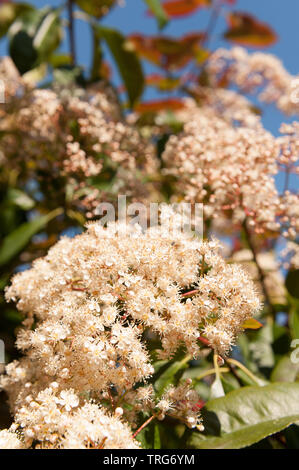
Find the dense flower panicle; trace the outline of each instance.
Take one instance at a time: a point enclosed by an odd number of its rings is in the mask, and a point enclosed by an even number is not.
[[[37,448],[83,449],[87,448],[130,449],[139,449],[139,444],[132,436],[132,432],[128,425],[124,423],[116,413],[112,414],[95,404],[86,402],[80,406],[80,400],[73,390],[64,390],[59,394],[56,390],[57,386],[55,382],[46,389],[39,393],[36,397],[28,396],[24,404],[16,413],[14,423],[9,431],[2,431],[4,434],[2,440],[0,435],[0,448],[29,448],[34,440],[38,442]]]
[[[71,413],[70,419],[80,422],[82,415],[96,408],[96,403],[102,403],[112,387],[120,398],[126,391],[126,400],[142,404],[142,410],[153,408],[161,419],[167,413],[192,427],[200,424],[197,393],[191,390],[189,382],[169,391],[157,402],[147,385],[134,391],[134,386],[145,381],[153,374],[153,368],[141,335],[149,330],[155,333],[161,342],[160,357],[170,359],[181,345],[195,358],[200,355],[199,336],[204,335],[218,354],[224,355],[228,353],[236,337],[243,329],[242,324],[257,312],[260,306],[252,281],[237,265],[227,265],[220,255],[218,241],[204,242],[189,234],[173,232],[167,227],[159,226],[149,229],[143,233],[138,225],[127,227],[127,233],[122,233],[123,227],[119,224],[102,227],[100,223],[90,223],[87,232],[72,239],[63,238],[51,249],[46,257],[35,261],[32,269],[16,275],[6,293],[7,299],[17,301],[18,309],[25,315],[24,328],[19,331],[17,345],[25,354],[24,358],[7,365],[6,375],[2,376],[1,385],[8,392],[11,405],[17,415],[17,421],[36,440],[49,440],[46,429],[34,428],[34,422],[41,420],[34,413],[43,413],[42,408],[33,404],[40,397],[48,397],[55,381],[55,399],[51,399],[54,422],[64,408],[63,415]],[[84,446],[83,437],[74,431],[76,425],[66,426],[74,432],[63,445]],[[124,412],[124,417],[132,427],[136,422],[138,407]],[[49,425],[48,433],[62,434],[54,425]],[[93,405],[86,404],[86,396],[95,401]],[[101,436],[90,440],[97,443]],[[115,236],[115,228],[121,232]],[[80,405],[80,409],[72,411]]]
[[[277,172],[276,158],[278,147],[272,135],[261,128],[253,129],[242,127],[235,128],[212,112],[202,112],[200,108],[191,121],[185,124],[183,134],[170,137],[163,155],[167,174],[175,177],[177,181],[176,186],[177,194],[182,194],[189,202],[203,202],[206,215],[219,216],[225,214],[232,215],[235,221],[243,221],[246,215],[250,216],[253,222],[260,227],[266,222],[273,230],[277,229],[273,205],[279,203],[272,174]]]
[[[291,268],[292,269],[299,269],[299,245],[296,243],[292,242],[288,242],[286,247],[282,254],[284,258],[284,267],[287,269]]]
[[[295,122],[291,128],[283,126],[282,131],[287,131],[288,135],[276,139],[268,132],[264,130],[259,121],[252,122],[253,127],[241,126],[234,127],[228,116],[225,120],[209,108],[194,107],[191,120],[185,123],[182,134],[170,136],[162,156],[165,168],[164,173],[174,178],[175,197],[184,197],[187,201],[204,203],[205,217],[225,217],[238,224],[243,223],[245,219],[249,221],[249,225],[258,233],[281,233],[293,239],[298,231],[298,194],[294,194],[287,190],[280,196],[275,184],[274,176],[282,167],[288,172],[297,173],[298,151],[297,126]]]
[[[201,423],[200,412],[201,404],[197,392],[191,387],[192,379],[188,379],[177,387],[171,386],[167,388],[155,407],[159,410],[158,419],[163,420],[166,414],[177,419],[181,420],[186,423],[189,428],[193,428],[197,427],[200,431],[204,429]]]
[[[199,430],[203,430],[202,421],[200,414],[200,410],[202,406],[202,402],[197,392],[192,387],[192,379],[187,379],[176,387],[172,386],[168,387],[160,397],[156,397],[154,387],[149,385],[131,391],[126,394],[126,403],[130,405],[130,409],[123,409],[123,415],[132,426],[136,429],[138,414],[141,410],[146,413],[153,414],[160,420],[164,419],[166,415],[182,422],[186,424],[189,428],[193,428],[197,427]]]
[[[25,447],[22,441],[14,431],[4,429],[6,430],[0,430],[0,449],[24,449]]]
[[[15,93],[1,108],[1,127],[2,134],[0,144],[1,159],[8,169],[17,169],[20,174],[20,183],[25,185],[29,178],[34,178],[40,185],[43,192],[52,194],[52,187],[49,183],[49,174],[55,178],[58,196],[63,198],[68,186],[72,188],[74,203],[86,209],[90,216],[99,202],[115,198],[114,194],[122,192],[134,199],[150,192],[151,188],[150,184],[145,184],[144,179],[155,173],[158,167],[158,161],[155,155],[153,145],[147,140],[142,138],[137,128],[129,124],[122,116],[115,94],[107,85],[99,84],[86,90],[75,88],[67,90],[56,86],[53,90],[25,88],[23,93]],[[99,183],[106,183],[110,181],[109,194],[98,188]]]
[[[138,113],[123,117],[114,90],[105,84],[92,85],[86,89],[54,87],[50,90],[32,88],[7,59],[0,61],[0,78],[4,76],[6,101],[0,110],[0,149],[1,177],[12,169],[17,170],[20,185],[24,188],[33,180],[46,201],[53,195],[53,180],[57,186],[53,207],[64,205],[67,215],[73,205],[89,218],[96,216],[99,202],[114,202],[118,194],[126,194],[130,201],[146,202],[162,198],[160,182],[164,181],[171,192],[171,202],[203,203],[206,226],[216,233],[245,233],[250,250],[240,250],[239,241],[229,249],[231,257],[228,263],[224,260],[218,240],[203,241],[191,234],[176,230],[183,220],[166,205],[164,214],[172,220],[170,228],[161,217],[160,224],[145,231],[137,225],[89,223],[84,233],[72,239],[64,237],[48,251],[48,255],[35,261],[31,269],[15,275],[6,292],[6,300],[15,302],[24,317],[23,327],[18,329],[16,345],[23,354],[22,358],[7,365],[0,379],[0,388],[7,392],[15,421],[10,428],[0,432],[0,448],[36,448],[85,449],[140,448],[136,437],[145,418],[163,420],[166,416],[203,431],[200,411],[202,402],[190,379],[183,379],[158,392],[157,384],[148,384],[154,373],[153,359],[170,360],[186,351],[185,363],[203,356],[202,343],[214,351],[216,361],[228,355],[245,323],[261,310],[261,299],[270,304],[287,304],[286,289],[273,253],[255,250],[254,243],[263,248],[271,246],[267,239],[282,236],[294,241],[299,231],[299,195],[291,187],[299,172],[299,123],[283,124],[278,139],[263,128],[259,114],[245,97],[221,86],[237,85],[246,94],[261,90],[260,99],[266,102],[275,102],[280,110],[292,115],[299,112],[299,77],[292,77],[274,57],[262,53],[250,54],[238,47],[229,51],[218,50],[207,63],[210,86],[194,86],[174,120],[183,131],[175,135],[168,120],[160,113],[153,117],[153,125],[144,124]],[[285,267],[298,270],[298,244],[288,241],[285,253]],[[155,138],[171,134],[162,153],[162,175],[154,144]],[[278,192],[275,180],[278,171],[285,174],[284,191]],[[152,341],[158,349],[151,351]],[[255,288],[255,280],[261,291]]]
[[[291,239],[295,239],[299,232],[299,193],[298,189],[299,163],[299,122],[294,122],[291,124],[282,124],[280,131],[283,135],[277,139],[279,147],[279,153],[278,162],[279,170],[285,174],[285,190],[281,197],[280,214],[279,214],[284,236]],[[292,183],[291,178],[295,183],[296,190],[289,190]]]
[[[213,86],[218,86],[219,81],[224,80],[229,83],[237,85],[241,92],[249,93],[259,91],[259,99],[267,103],[274,103],[283,112],[290,115],[298,114],[299,110],[299,76],[293,76],[287,72],[280,60],[273,55],[260,52],[251,53],[240,47],[234,47],[228,50],[222,48],[213,53],[208,63],[207,69]]]
[[[225,121],[232,126],[241,125],[253,129],[261,127],[261,120],[260,116],[253,107],[251,102],[245,97],[232,90],[221,88],[203,87],[197,86],[192,88],[192,93],[195,98],[183,98],[184,107],[175,113],[175,114],[179,121],[186,124],[193,121],[193,118],[197,119],[199,113],[204,114],[214,114]]]

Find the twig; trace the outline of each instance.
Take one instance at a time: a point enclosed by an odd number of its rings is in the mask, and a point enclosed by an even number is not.
[[[151,421],[156,418],[156,415],[153,415],[149,418],[143,423],[133,435],[133,439],[134,438],[149,424],[150,424]]]
[[[218,363],[218,354],[216,353],[214,353],[213,358],[214,367],[216,379],[218,381],[222,380],[221,379],[220,372],[219,368],[220,370]]]
[[[194,290],[187,292],[183,294],[181,294],[181,297],[188,297],[196,294],[200,291],[197,289],[195,290]]]
[[[210,348],[211,348],[211,345],[209,341],[205,338],[201,336],[199,336],[198,339],[202,344]]]
[[[237,380],[239,385],[240,385],[242,388],[243,384],[241,380],[236,371],[234,366],[228,362],[227,363],[227,364],[229,368],[229,369],[232,374],[236,379]]]
[[[72,0],[68,0],[67,4],[69,21],[69,35],[70,45],[71,61],[73,66],[77,65],[76,64],[76,45],[75,41],[74,20],[74,14],[73,9],[74,1]]]
[[[212,6],[212,12],[202,41],[201,46],[207,49],[211,41],[211,38],[217,23],[221,10],[222,6],[220,1],[216,0],[216,1]],[[207,63],[206,59],[203,64],[199,67],[195,63],[190,71],[187,75],[188,77],[194,73],[199,76],[204,72]],[[189,93],[189,90],[185,86],[188,80],[182,80],[183,84],[181,87],[181,91],[185,91],[185,92]]]
[[[106,441],[107,439],[107,437],[104,437],[101,442],[97,448],[99,449],[103,449]]]
[[[113,410],[115,410],[115,404],[113,396],[110,389],[108,389],[108,393],[111,404]]]
[[[216,0],[216,1],[212,6],[212,11],[208,25],[206,30],[204,39],[202,43],[202,45],[203,45],[207,48],[211,40],[211,37],[213,33],[216,26],[221,9],[221,2]]]
[[[266,301],[269,307],[270,312],[274,315],[275,311],[272,305],[271,300],[268,293],[266,285],[266,277],[263,270],[260,265],[258,259],[258,253],[255,246],[251,236],[250,231],[247,224],[247,219],[244,220],[243,227],[244,231],[248,245],[252,253],[254,262],[255,262],[258,272],[259,281],[262,288],[263,294]]]
[[[291,168],[289,167],[288,166],[285,172],[285,179],[283,192],[285,193],[288,189],[289,188],[289,184]]]
[[[212,375],[216,373],[216,369],[214,368],[212,369],[210,369],[207,371],[194,378],[194,380],[198,381],[203,379],[204,378],[210,375]],[[222,373],[226,373],[230,371],[229,367],[221,367],[220,369],[219,367],[219,372]]]
[[[246,368],[243,364],[238,361],[234,359],[226,359],[226,361],[228,364],[229,365],[233,365],[240,368],[250,379],[258,385],[261,385],[261,383],[251,372],[251,371]]]

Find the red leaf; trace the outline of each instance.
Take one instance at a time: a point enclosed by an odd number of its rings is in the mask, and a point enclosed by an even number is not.
[[[245,46],[258,47],[264,47],[272,45],[277,39],[276,34],[270,26],[265,23],[263,23],[254,17],[246,13],[232,12],[227,17],[227,21],[230,27],[224,35],[225,38],[231,41]]]
[[[161,91],[171,91],[175,89],[179,86],[180,82],[179,78],[166,77],[162,75],[158,74],[151,74],[146,77],[146,81],[147,85],[152,86],[157,88]]]
[[[169,17],[179,17],[183,16],[188,15],[196,11],[197,9],[210,6],[212,0],[168,0],[163,3],[163,7],[165,11]]]
[[[140,103],[140,104],[136,106],[135,110],[140,113],[153,112],[157,112],[165,110],[176,111],[183,109],[185,105],[184,101],[179,99],[173,98],[167,98],[169,99],[151,101]]]
[[[162,58],[162,54],[156,49],[155,44],[154,38],[150,37],[146,37],[142,35],[137,33],[129,36],[128,40],[133,46],[136,52],[144,58],[157,65],[161,65]]]
[[[129,42],[131,42],[137,53],[146,59],[163,68],[168,69],[182,68],[191,60],[198,57],[199,52],[201,51],[200,44],[204,37],[204,33],[189,33],[189,34],[179,39],[165,36],[146,37],[139,34],[135,34],[129,37]]]

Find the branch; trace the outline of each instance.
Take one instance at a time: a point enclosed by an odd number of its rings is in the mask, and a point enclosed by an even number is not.
[[[250,233],[250,231],[248,228],[247,221],[246,218],[243,224],[244,231],[248,245],[252,253],[254,262],[255,262],[258,272],[258,276],[260,284],[261,285],[264,297],[271,313],[275,313],[275,311],[273,307],[267,290],[266,283],[266,277],[263,270],[260,265],[258,259],[258,253],[255,246]]]
[[[206,30],[204,39],[202,43],[207,49],[209,45],[211,40],[212,35],[216,27],[217,23],[221,10],[222,6],[220,1],[218,0],[218,1],[212,3],[212,11],[208,25]]]
[[[70,45],[71,61],[73,66],[77,65],[76,64],[76,45],[75,41],[74,20],[74,14],[73,10],[74,0],[68,0],[67,4],[69,21],[69,35]]]
[[[154,416],[153,414],[149,419],[144,422],[133,435],[133,439],[134,438],[149,424],[152,420],[156,418],[155,414]]]

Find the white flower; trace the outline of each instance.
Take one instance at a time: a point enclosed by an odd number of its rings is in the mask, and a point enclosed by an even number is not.
[[[60,394],[60,398],[56,398],[56,402],[63,406],[66,410],[66,411],[70,411],[72,408],[76,408],[79,404],[79,399],[76,394],[71,391],[67,391],[63,390]]]

